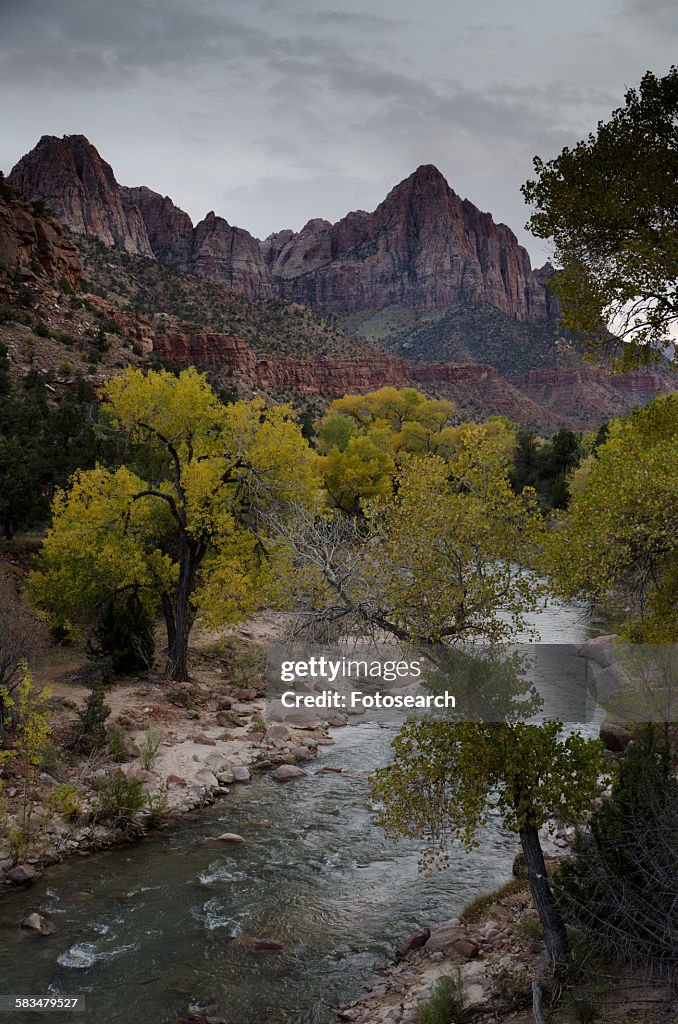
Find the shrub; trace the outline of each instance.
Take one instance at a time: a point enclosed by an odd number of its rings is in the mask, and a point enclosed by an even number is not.
[[[148,725],[145,731],[144,739],[140,747],[140,761],[144,770],[149,770],[155,761],[159,747],[164,736],[163,730]]]
[[[112,723],[106,730],[106,745],[114,761],[120,763],[129,760],[126,744],[126,734],[123,728],[117,723]]]
[[[419,1004],[415,1012],[415,1019],[418,1024],[461,1024],[465,1016],[463,1000],[463,989],[460,970],[457,970],[454,974],[440,978],[436,984],[431,995]]]
[[[99,800],[98,815],[101,819],[110,821],[124,828],[129,828],[135,815],[143,808],[146,801],[146,795],[142,781],[134,777],[127,778],[121,769],[117,769],[113,775],[99,783],[98,788]]]
[[[39,319],[34,326],[34,330],[36,335],[43,338],[47,338],[51,336],[51,332],[49,328],[45,322]]]
[[[83,708],[78,711],[71,747],[79,754],[88,754],[107,745],[107,737],[105,723],[112,709],[104,701],[104,676],[94,674],[89,684],[90,692]],[[95,666],[92,672],[103,671],[99,666]]]
[[[53,812],[59,814],[66,820],[72,822],[78,819],[82,813],[83,795],[81,790],[76,786],[70,783],[62,783],[46,797],[45,802],[46,807]]]

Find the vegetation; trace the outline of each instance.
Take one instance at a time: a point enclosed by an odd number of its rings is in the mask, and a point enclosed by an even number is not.
[[[463,986],[460,973],[458,969],[456,973],[442,977],[436,982],[432,994],[417,1007],[415,1013],[416,1024],[461,1024],[466,1018],[464,1011]]]
[[[678,188],[675,171],[678,148],[678,67],[673,66],[663,78],[647,71],[637,89],[628,89],[624,106],[614,110],[608,122],[600,121],[596,132],[546,163],[537,156],[534,163],[536,177],[522,186],[525,199],[536,208],[527,227],[540,238],[553,239],[559,270],[551,283],[562,302],[564,326],[585,334],[598,347],[609,341],[609,331],[628,342],[621,361],[626,364],[648,361],[664,351],[672,324],[678,319],[678,219]]]
[[[104,385],[102,414],[127,440],[132,458],[113,472],[100,466],[75,475],[68,489],[57,494],[53,504],[53,525],[43,545],[39,568],[29,578],[34,601],[55,621],[88,619],[103,602],[123,593],[134,593],[150,612],[161,607],[166,623],[168,647],[167,676],[178,681],[188,679],[188,638],[199,606],[216,622],[234,622],[261,604],[267,595],[272,601],[287,563],[282,545],[276,541],[270,523],[284,518],[286,506],[312,504],[316,498],[314,459],[288,407],[268,407],[257,399],[224,407],[202,376],[191,368],[177,377],[163,371],[144,373],[129,369]]]
[[[678,980],[678,785],[671,747],[650,727],[630,748],[620,765],[610,798],[602,802],[592,815],[587,828],[577,836],[572,857],[563,864],[557,878],[557,896],[560,907],[586,947],[623,964],[631,964],[674,985]],[[586,973],[596,973],[595,959]]]
[[[630,609],[629,635],[634,639],[650,643],[678,641],[678,449],[675,442],[678,431],[678,399],[671,393],[624,418],[611,422],[605,441],[580,469],[580,479],[574,478],[574,493],[569,510],[561,518],[560,527],[551,534],[547,550],[547,568],[556,589],[566,598],[579,597],[593,602],[606,600],[612,593]]]

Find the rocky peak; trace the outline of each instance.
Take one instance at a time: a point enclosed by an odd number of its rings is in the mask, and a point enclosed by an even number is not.
[[[131,202],[117,183],[111,166],[102,158],[94,146],[83,135],[71,135],[61,138],[43,135],[37,147],[21,159],[11,172],[9,179],[29,200],[40,199],[60,221],[76,233],[96,236],[106,244],[131,252],[149,256],[153,255],[143,220],[137,207]]]

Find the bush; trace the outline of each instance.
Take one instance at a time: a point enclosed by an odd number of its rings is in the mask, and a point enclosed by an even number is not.
[[[142,781],[135,777],[127,778],[121,769],[117,769],[113,776],[101,782],[98,787],[99,799],[98,817],[104,820],[110,821],[124,828],[129,828],[135,815],[144,808],[146,800],[146,795]]]
[[[104,676],[94,674],[92,680],[89,684],[90,692],[83,708],[78,711],[74,733],[71,745],[73,750],[80,754],[88,754],[107,745],[106,721],[111,711],[104,699]],[[93,673],[99,672],[103,673],[103,669],[99,666],[93,666]]]
[[[48,326],[44,321],[40,320],[34,326],[34,330],[36,335],[43,338],[47,338],[51,336],[51,332]]]
[[[46,807],[53,812],[59,814],[66,820],[72,822],[78,819],[82,813],[83,795],[81,790],[75,785],[68,783],[62,783],[48,795],[45,801]]]
[[[163,730],[154,728],[149,725],[145,731],[144,739],[140,747],[140,761],[144,770],[150,770],[156,758],[159,747],[163,739],[164,735]]]
[[[572,848],[573,856],[563,863],[556,879],[556,895],[566,918],[576,929],[585,946],[620,963],[630,964],[672,984],[678,983],[678,870],[678,784],[669,743],[659,740],[649,726],[645,733],[635,740],[620,763],[619,772],[610,796],[592,814],[587,831],[578,834]]]
[[[463,987],[460,973],[458,969],[455,974],[440,978],[436,984],[431,995],[419,1004],[415,1012],[415,1019],[418,1024],[461,1024],[465,1015],[463,1000]]]
[[[115,762],[122,763],[129,760],[129,757],[126,742],[126,734],[123,728],[118,723],[114,723],[106,728],[106,745],[112,757]]]

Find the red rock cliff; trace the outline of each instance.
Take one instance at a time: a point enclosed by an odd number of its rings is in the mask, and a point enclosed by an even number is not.
[[[544,285],[549,270],[532,271],[527,251],[519,245],[513,231],[453,192],[438,169],[426,164],[394,188],[374,212],[354,211],[335,224],[313,219],[299,232],[281,231],[262,242],[211,212],[197,225],[169,199],[144,187],[124,188],[118,185],[111,169],[82,135],[62,138],[46,137],[16,165],[10,177],[29,198],[42,198],[58,218],[72,230],[97,237],[129,252],[151,255],[187,271],[215,280],[250,298],[282,297],[308,305],[323,313],[341,314],[398,304],[425,312],[455,302],[488,302],[515,319],[526,321],[553,318],[556,308]]]
[[[0,260],[2,264],[0,275],[20,269],[28,275],[38,272],[56,281],[65,280],[74,288],[78,287],[82,273],[77,251],[59,223],[51,216],[37,213],[33,206],[9,185],[4,184],[0,191]]]

